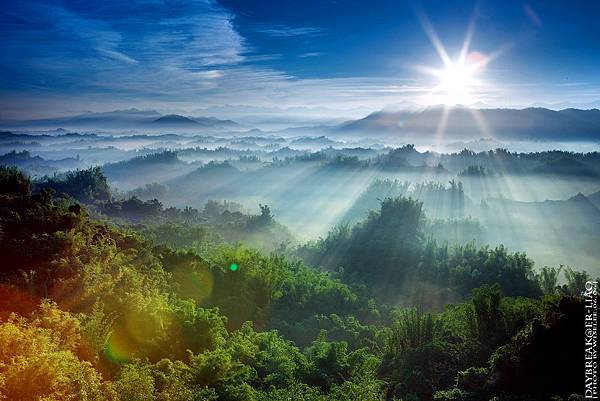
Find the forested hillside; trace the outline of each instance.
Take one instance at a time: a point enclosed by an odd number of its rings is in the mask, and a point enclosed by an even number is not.
[[[336,229],[323,239],[298,246],[282,246],[267,254],[265,243],[255,242],[256,250],[241,243],[246,236],[280,237],[285,228],[277,225],[268,206],[262,205],[258,215],[248,215],[214,202],[204,210],[165,208],[158,202],[135,201],[132,206],[113,198],[103,173],[97,169],[74,172],[62,180],[33,183],[18,169],[0,167],[0,360],[0,400],[255,400],[259,401],[310,400],[454,400],[583,400],[583,343],[581,336],[584,308],[581,296],[588,274],[565,267],[537,269],[525,254],[471,244],[455,247],[428,238],[421,201],[400,197],[385,198],[362,222]],[[137,212],[149,204],[153,214],[141,219]]]

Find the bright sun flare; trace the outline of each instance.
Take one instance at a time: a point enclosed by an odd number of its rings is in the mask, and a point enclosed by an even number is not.
[[[483,71],[491,60],[499,55],[501,50],[487,55],[476,51],[470,51],[471,40],[474,33],[474,19],[470,22],[460,52],[455,59],[451,58],[428,19],[422,15],[421,22],[425,31],[442,62],[443,67],[438,69],[426,66],[417,66],[418,70],[437,79],[434,86],[426,96],[426,101],[431,104],[443,103],[449,106],[459,104],[468,105],[480,100],[482,91],[490,84],[480,80]]]
[[[439,78],[439,83],[437,91],[445,95],[445,104],[452,104],[469,103],[471,100],[471,92],[476,83],[474,76],[474,70],[463,63],[449,63],[446,67],[437,74]]]

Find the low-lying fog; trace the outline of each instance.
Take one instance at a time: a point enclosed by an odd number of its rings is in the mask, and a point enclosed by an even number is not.
[[[258,204],[268,205],[277,221],[288,227],[297,242],[303,242],[323,236],[336,225],[357,223],[378,207],[380,200],[390,196],[408,196],[421,200],[428,220],[428,236],[452,243],[463,243],[474,240],[481,244],[504,244],[512,250],[524,251],[536,261],[537,266],[567,264],[600,275],[600,251],[597,245],[600,241],[600,158],[598,144],[587,142],[498,141],[489,139],[432,143],[414,141],[415,146],[374,139],[346,140],[324,136],[243,135],[237,136],[164,134],[150,135],[131,133],[115,136],[100,132],[70,133],[63,130],[2,133],[0,139],[0,164],[16,165],[36,177],[57,174],[74,169],[101,166],[110,183],[121,197],[135,196],[144,200],[157,198],[166,206],[190,206],[201,209],[208,200],[237,202],[250,213],[259,213]]]

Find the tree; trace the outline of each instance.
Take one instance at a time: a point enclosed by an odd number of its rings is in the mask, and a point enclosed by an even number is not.
[[[386,345],[386,351],[388,354],[401,355],[405,352],[411,349],[417,348],[432,342],[434,339],[439,337],[441,330],[441,321],[432,314],[423,312],[415,308],[408,308],[397,312],[391,329],[391,333]]]
[[[35,185],[38,190],[49,188],[53,189],[58,193],[64,193],[81,201],[91,203],[98,201],[105,201],[111,199],[111,192],[106,177],[101,168],[96,166],[87,169],[68,172],[61,176],[47,177]]]
[[[544,294],[549,294],[551,295],[556,293],[558,286],[558,278],[563,267],[562,265],[557,268],[551,268],[546,266],[541,269],[539,273],[537,273],[536,278]]]
[[[565,267],[564,271],[564,275],[567,282],[562,288],[561,291],[566,294],[574,296],[581,296],[585,292],[586,282],[590,280],[589,274],[585,271],[576,271],[570,267]]]
[[[31,180],[25,174],[15,167],[11,166],[9,167],[0,165],[0,194],[29,195],[31,192]]]
[[[474,307],[479,341],[486,346],[493,348],[499,344],[503,340],[505,333],[505,329],[503,326],[503,318],[501,310],[502,292],[498,283],[491,285],[485,285],[479,288],[473,290],[472,302]]]
[[[73,399],[95,401],[118,400],[110,384],[104,382],[100,373],[95,370],[91,363],[78,358],[79,349],[82,345],[79,323],[73,316],[57,309],[56,304],[44,303],[33,315],[27,318],[14,316],[0,325],[0,399],[29,401]]]
[[[140,363],[131,363],[125,365],[121,370],[118,379],[115,384],[115,387],[122,401],[154,401],[157,399],[154,395],[155,385],[150,366]]]

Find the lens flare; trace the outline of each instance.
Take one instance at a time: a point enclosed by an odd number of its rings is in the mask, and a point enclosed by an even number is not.
[[[173,272],[173,277],[178,285],[178,295],[184,299],[192,299],[198,303],[200,303],[210,297],[213,291],[214,283],[214,277],[208,267],[196,265],[191,266],[183,266],[176,268]]]
[[[116,363],[124,363],[130,360],[134,357],[136,346],[131,340],[123,328],[116,328],[109,337],[104,347],[104,351],[109,360]]]

